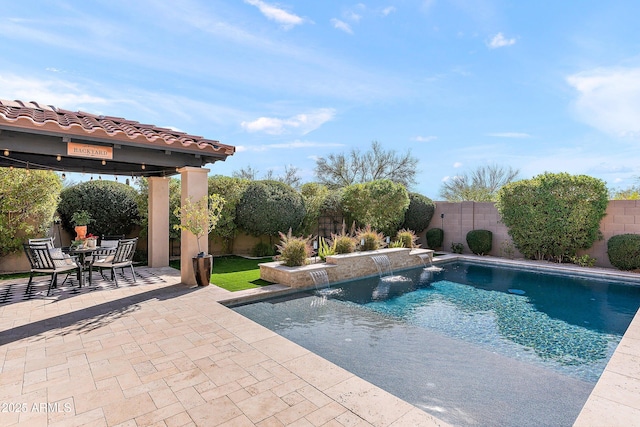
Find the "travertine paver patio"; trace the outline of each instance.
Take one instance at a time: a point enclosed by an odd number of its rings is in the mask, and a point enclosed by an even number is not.
[[[215,301],[228,298],[227,292],[214,286],[195,288],[180,284],[179,271],[168,268],[152,270],[162,281],[82,294],[68,298],[37,299],[0,305],[0,426],[219,426],[414,426],[447,425],[435,418],[253,322]]]

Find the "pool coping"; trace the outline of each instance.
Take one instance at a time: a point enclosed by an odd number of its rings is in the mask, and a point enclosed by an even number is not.
[[[574,427],[585,427],[597,425],[618,426],[634,425],[640,417],[640,310],[638,310],[574,423]],[[640,286],[640,274],[598,267],[582,267],[572,264],[558,264],[545,261],[535,261],[519,259],[508,259],[493,257],[462,254],[447,254],[433,258],[433,264],[462,260],[495,265],[518,267],[525,267],[531,270],[554,272],[601,279],[604,277],[623,281],[631,285]],[[217,301],[224,305],[233,305],[257,301],[262,299],[290,294],[304,291],[304,289],[293,289],[282,285],[276,284],[257,289],[235,292],[231,295],[221,295]]]

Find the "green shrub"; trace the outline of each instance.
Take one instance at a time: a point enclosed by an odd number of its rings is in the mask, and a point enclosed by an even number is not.
[[[427,228],[435,212],[435,204],[431,199],[418,193],[409,193],[409,198],[410,202],[404,216],[404,221],[401,227],[404,229],[414,230],[418,234]]]
[[[396,241],[403,242],[401,247],[410,248],[415,248],[420,246],[417,243],[418,238],[415,233],[411,230],[407,229],[399,230],[396,236]]]
[[[607,243],[607,253],[611,264],[615,267],[621,270],[634,270],[640,268],[640,235],[634,234],[623,234],[612,236]]]
[[[60,195],[60,201],[58,209],[63,226],[68,232],[73,233],[72,215],[76,212],[84,210],[88,211],[92,219],[88,228],[89,232],[95,235],[127,235],[132,231],[134,226],[140,224],[140,218],[136,190],[125,184],[114,181],[100,180],[93,180],[74,185],[63,189]]]
[[[502,241],[500,249],[502,256],[506,258],[513,259],[515,255],[515,248],[513,244],[510,240],[506,240]]]
[[[385,246],[384,235],[373,230],[368,224],[364,229],[359,229],[356,234],[356,239],[358,243],[359,241],[361,251],[371,251],[376,250]]]
[[[260,241],[254,245],[251,251],[251,255],[254,257],[258,257],[275,256],[276,252],[273,246],[269,243]]]
[[[342,206],[346,214],[360,226],[368,225],[388,235],[394,235],[404,218],[404,214],[409,204],[409,197],[406,188],[389,180],[378,180],[360,184],[355,184],[345,187],[342,194]]]
[[[290,228],[287,234],[279,233],[281,241],[277,246],[280,253],[278,259],[286,266],[292,267],[306,265],[308,257],[312,256],[312,249],[310,244],[311,236],[305,237],[294,237]]]
[[[466,238],[467,244],[472,253],[479,255],[484,255],[490,252],[492,248],[492,232],[488,230],[472,230],[467,233]]]
[[[22,250],[22,244],[25,239],[44,235],[53,220],[62,187],[61,179],[56,173],[49,171],[18,169],[0,168],[0,255],[4,255]]]
[[[572,257],[571,262],[577,265],[584,267],[592,267],[595,265],[596,259],[587,254],[583,254],[585,255]]]
[[[566,173],[546,173],[527,180],[522,180],[505,185],[498,191],[498,201],[496,206],[503,222],[508,228],[515,246],[525,257],[535,259],[545,259],[560,262],[571,259],[579,249],[589,249],[597,239],[601,238],[599,227],[608,203],[608,193],[604,181],[584,175],[573,176]]]
[[[237,207],[244,192],[250,181],[239,178],[216,175],[208,178],[208,194],[219,194],[225,199],[225,203],[221,212],[221,216],[215,229],[211,232],[211,236],[214,240],[222,243],[224,253],[232,253],[233,242],[237,234],[236,213]],[[269,256],[275,255],[275,251],[271,248]]]
[[[458,254],[462,254],[464,249],[464,245],[461,243],[457,243],[455,242],[451,244],[451,251],[454,253]]]
[[[388,246],[390,248],[404,248],[404,242],[401,240],[395,240],[391,242],[390,242]]]
[[[444,233],[443,229],[439,228],[432,228],[427,231],[426,234],[427,245],[430,249],[434,249],[441,248],[443,244],[444,238]]]
[[[306,211],[302,196],[291,187],[283,183],[275,181],[254,181],[248,184],[237,205],[236,216],[237,225],[248,233],[256,236],[265,235],[276,236],[284,230],[292,229],[296,231],[301,227]]]

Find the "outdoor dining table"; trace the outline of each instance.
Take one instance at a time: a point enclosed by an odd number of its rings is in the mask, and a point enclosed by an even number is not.
[[[97,246],[93,247],[70,247],[65,251],[70,255],[77,255],[78,259],[79,269],[78,274],[78,278],[81,288],[85,282],[84,274],[88,266],[89,275],[91,275],[91,265],[87,266],[86,260],[88,255],[90,256],[97,251],[100,251],[103,255],[105,251],[115,252],[116,247],[106,247]],[[89,281],[91,282],[91,277],[89,277]]]

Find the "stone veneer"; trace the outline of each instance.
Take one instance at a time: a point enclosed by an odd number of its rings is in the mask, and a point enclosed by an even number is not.
[[[386,255],[389,259],[393,271],[424,265],[421,255],[433,256],[433,250],[426,249],[390,248],[378,250],[328,256],[325,262],[314,263],[298,267],[286,267],[280,262],[272,262],[260,264],[260,278],[270,282],[286,285],[293,288],[306,288],[315,285],[309,272],[325,269],[330,283],[379,274],[377,267],[371,257],[375,255]]]

